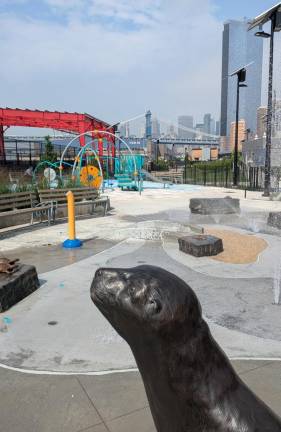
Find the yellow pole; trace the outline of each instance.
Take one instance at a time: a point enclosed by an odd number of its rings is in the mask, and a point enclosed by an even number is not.
[[[69,238],[63,242],[63,247],[69,249],[78,248],[82,246],[82,241],[76,238],[75,221],[75,202],[74,195],[72,191],[68,191],[66,195],[67,199],[68,213],[68,230]]]
[[[72,191],[70,191],[65,195],[67,196],[68,210],[68,224],[69,240],[75,240],[76,236],[75,227],[75,204],[74,195]]]

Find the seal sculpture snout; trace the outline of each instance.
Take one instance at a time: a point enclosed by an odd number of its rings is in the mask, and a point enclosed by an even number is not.
[[[96,272],[91,287],[91,297],[94,303],[101,303],[105,304],[115,302],[116,298],[120,292],[124,287],[124,276],[122,270],[113,269],[109,268],[99,268]]]

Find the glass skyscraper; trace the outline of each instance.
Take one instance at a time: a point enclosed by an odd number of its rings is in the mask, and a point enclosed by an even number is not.
[[[229,77],[229,75],[238,69],[243,67],[250,63],[253,63],[247,67],[247,76],[246,83],[248,87],[240,89],[240,112],[239,119],[246,121],[246,128],[256,133],[257,121],[257,110],[261,104],[262,82],[263,56],[263,39],[254,36],[255,30],[248,32],[249,23],[246,19],[242,21],[232,20],[224,23],[222,55],[222,71],[221,94],[221,136],[230,136],[231,123],[235,121],[236,113],[236,99],[237,77]]]

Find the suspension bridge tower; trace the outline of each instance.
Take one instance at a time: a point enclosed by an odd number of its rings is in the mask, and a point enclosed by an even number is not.
[[[150,158],[154,159],[154,146],[152,142],[152,114],[150,110],[149,109],[146,113],[145,117],[146,119],[146,131],[147,149],[147,154],[149,157]]]

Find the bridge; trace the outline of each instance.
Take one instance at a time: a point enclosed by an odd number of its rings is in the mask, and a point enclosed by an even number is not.
[[[217,138],[211,138],[207,137],[203,139],[186,139],[162,137],[163,138],[156,139],[152,139],[152,142],[156,144],[172,145],[183,146],[215,146],[219,146],[220,142],[219,137]]]

